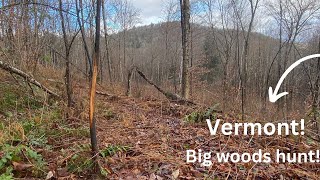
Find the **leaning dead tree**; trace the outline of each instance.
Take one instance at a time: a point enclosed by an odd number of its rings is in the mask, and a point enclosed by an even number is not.
[[[38,87],[50,95],[54,97],[61,97],[58,94],[52,91],[46,87],[36,80],[30,75],[8,64],[1,61],[0,62],[0,68],[11,73],[18,75],[21,77],[22,77],[28,82]]]
[[[131,76],[134,70],[136,70],[141,77],[147,82],[151,85],[153,86],[166,97],[169,101],[174,102],[181,104],[196,105],[198,105],[197,104],[191,101],[179,96],[179,95],[169,92],[168,92],[164,90],[158,86],[153,82],[145,76],[145,74],[136,67],[133,67],[129,73],[128,78],[129,78],[128,80],[127,95],[128,95],[131,88],[130,86],[130,82]]]

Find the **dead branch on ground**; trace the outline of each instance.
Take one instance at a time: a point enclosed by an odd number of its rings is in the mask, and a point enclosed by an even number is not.
[[[50,95],[54,97],[61,97],[58,94],[52,91],[46,87],[36,80],[30,75],[8,64],[1,61],[0,62],[0,68],[4,70],[9,72],[10,73],[16,74],[22,77],[28,82],[38,87]]]
[[[169,101],[174,102],[181,104],[196,105],[198,105],[192,101],[186,99],[181,97],[178,95],[174,93],[168,92],[164,90],[158,86],[146,77],[144,73],[137,68],[135,68],[139,75],[151,85],[153,86],[166,97]]]

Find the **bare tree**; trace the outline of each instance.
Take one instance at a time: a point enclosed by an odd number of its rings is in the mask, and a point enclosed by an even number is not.
[[[242,31],[243,36],[244,44],[243,50],[240,63],[239,66],[240,77],[241,99],[241,110],[242,118],[244,121],[246,112],[245,110],[247,102],[247,82],[248,74],[247,70],[249,54],[250,43],[250,39],[252,34],[254,22],[257,10],[259,3],[260,0],[255,0],[241,1],[235,2],[237,1],[232,0],[232,6],[239,25]],[[245,22],[246,19],[245,14],[247,9],[244,7],[249,6],[248,12],[249,16],[248,23]]]
[[[170,57],[170,53],[172,48],[171,43],[170,32],[174,30],[174,29],[172,26],[172,21],[174,21],[177,19],[176,15],[179,10],[178,11],[179,5],[179,4],[173,0],[170,0],[164,5],[163,14],[164,19],[163,20],[165,25],[164,26],[164,31],[163,29],[164,37],[164,44],[165,48],[164,57],[164,62],[167,63],[171,63],[171,69],[170,67],[171,72],[171,76],[173,80],[174,91],[176,94],[177,90],[177,83],[178,85],[177,78],[177,69],[178,69],[174,60],[176,58]],[[171,61],[169,60],[170,58],[171,60]]]
[[[202,3],[205,8],[205,15],[204,19],[206,23],[210,27],[216,52],[218,53],[221,58],[223,62],[223,79],[222,83],[223,101],[223,110],[227,109],[226,108],[227,100],[228,93],[227,95],[228,77],[229,69],[228,69],[232,56],[232,49],[235,43],[236,35],[235,31],[231,30],[236,28],[236,26],[233,19],[235,18],[231,12],[233,11],[231,4],[231,1],[226,1],[220,0],[216,3],[212,0],[203,0]],[[219,19],[216,22],[215,19]],[[217,12],[219,13],[217,17]],[[217,28],[220,27],[220,29]]]
[[[72,107],[74,103],[73,100],[72,95],[73,97],[72,82],[70,68],[70,58],[71,48],[74,41],[79,31],[78,30],[69,42],[69,40],[67,35],[65,22],[65,18],[63,14],[63,5],[62,0],[59,0],[59,13],[61,20],[61,26],[63,34],[64,45],[65,49],[65,59],[66,63],[65,78],[65,82],[67,94],[67,101],[68,107]]]
[[[89,76],[91,76],[92,72],[92,60],[90,55],[89,50],[88,44],[86,38],[86,34],[84,28],[84,23],[83,10],[83,4],[82,0],[79,0],[79,4],[78,5],[78,0],[75,0],[76,8],[77,17],[77,21],[79,25],[82,39],[85,52],[87,58],[86,65],[90,66],[89,67]],[[81,8],[81,12],[80,14],[80,10]]]
[[[97,144],[96,125],[96,121],[94,113],[95,113],[95,102],[96,88],[98,71],[98,67],[100,59],[100,28],[101,4],[102,6],[101,0],[97,0],[96,3],[96,7],[95,28],[96,26],[95,35],[95,40],[93,56],[92,60],[93,66],[93,71],[91,80],[90,95],[90,108],[89,112],[90,130],[91,143],[92,153],[95,165],[95,171],[97,174],[98,170],[98,148]]]
[[[108,74],[110,83],[112,83],[112,79],[111,66],[112,62],[111,64],[110,52],[110,49],[109,38],[107,26],[107,17],[106,13],[107,14],[105,6],[106,6],[105,0],[103,0],[102,7],[103,24],[104,35],[105,43],[106,56],[107,60],[108,70]]]
[[[180,0],[181,16],[181,20],[182,40],[182,47],[183,53],[182,57],[181,76],[181,93],[182,97],[188,99],[189,97],[190,83],[189,78],[188,67],[190,55],[190,41],[189,43],[190,35],[190,1],[188,0]]]
[[[128,71],[127,58],[127,31],[135,25],[140,22],[139,15],[139,9],[135,8],[132,4],[132,3],[127,0],[115,0],[111,2],[116,12],[116,22],[119,24],[122,31],[119,35],[119,45],[118,43],[119,48],[119,56],[120,66],[121,70],[120,70],[122,82],[124,79],[124,74]],[[122,47],[123,45],[122,53],[120,51],[121,51],[121,35],[122,37]],[[122,57],[121,59],[121,53]],[[123,59],[122,61],[120,60]]]
[[[278,0],[279,1],[271,1],[267,4],[267,8],[271,16],[274,20],[278,26],[279,30],[279,48],[270,66],[268,76],[267,78],[269,79],[271,68],[275,60],[277,60],[278,71],[277,73],[279,78],[284,71],[285,71],[289,63],[289,59],[296,59],[294,55],[293,56],[293,51],[297,38],[299,38],[300,34],[309,29],[312,21],[319,11],[320,6],[315,0],[311,0],[303,1],[299,0],[294,2],[289,0],[282,1]],[[283,109],[284,117],[291,111],[292,107],[292,99],[294,95],[293,86],[295,82],[294,74],[290,79],[291,86],[288,86],[287,81],[284,82],[283,87],[284,91],[290,91],[290,95],[285,97],[283,101],[278,102],[278,110]],[[284,110],[283,107],[287,107]],[[285,39],[285,41],[282,40]]]

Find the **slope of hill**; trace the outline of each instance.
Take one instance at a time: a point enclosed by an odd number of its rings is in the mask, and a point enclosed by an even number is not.
[[[152,97],[134,98],[113,94],[115,95],[98,95],[97,110],[96,114],[100,156],[100,164],[103,174],[110,179],[222,179],[315,179],[319,178],[319,163],[292,164],[288,163],[279,164],[274,162],[268,163],[218,163],[216,157],[212,158],[213,165],[208,168],[202,166],[198,163],[192,164],[186,162],[186,149],[202,149],[206,151],[219,152],[247,152],[252,153],[259,149],[270,152],[280,149],[285,152],[300,152],[319,149],[319,144],[310,139],[287,137],[265,136],[261,137],[257,136],[224,136],[220,134],[216,136],[211,136],[204,121],[193,121],[194,114],[202,112],[209,112],[214,119],[219,118],[226,122],[233,122],[238,120],[232,115],[214,113],[203,108],[180,105],[163,100],[159,100]],[[82,179],[91,177],[92,162],[90,152],[87,110],[88,104],[88,91],[85,80],[79,79],[75,85],[75,93],[77,105],[74,109],[66,109],[63,101],[47,101],[45,96],[41,90],[28,85],[21,79],[0,71],[1,77],[0,85],[1,115],[1,146],[0,151],[1,159],[0,168],[2,173],[1,178],[13,176],[17,178],[35,178]],[[118,92],[120,90],[109,87],[100,86],[99,91]],[[54,79],[47,83],[51,89],[62,79]],[[185,118],[191,113],[191,118]]]

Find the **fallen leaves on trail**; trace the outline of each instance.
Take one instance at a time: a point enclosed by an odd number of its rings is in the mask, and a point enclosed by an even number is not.
[[[172,175],[173,179],[177,179],[178,178],[180,173],[179,169],[178,169],[174,171],[173,171]]]
[[[54,178],[54,172],[53,171],[49,171],[45,179],[46,180],[50,180],[48,179]]]
[[[277,149],[285,151],[299,150],[303,151],[307,146],[293,139],[284,137],[232,136],[222,136],[224,135],[211,136],[205,123],[201,124],[195,124],[187,123],[182,120],[185,115],[193,111],[190,107],[172,104],[166,101],[160,101],[141,99],[135,99],[126,97],[122,97],[115,101],[108,101],[108,99],[99,98],[99,103],[104,104],[100,107],[112,107],[113,113],[121,119],[106,119],[97,113],[98,134],[101,144],[109,143],[114,144],[128,145],[132,148],[121,157],[117,156],[110,157],[107,162],[111,170],[110,178],[119,179],[192,179],[212,178],[247,179],[259,178],[266,179],[297,178],[299,177],[304,178],[315,179],[320,173],[318,168],[310,168],[308,164],[299,164],[299,166],[287,164],[282,168],[283,164],[272,163],[268,164],[262,163],[220,163],[213,157],[213,165],[208,168],[202,167],[199,163],[191,164],[186,164],[186,149],[202,149],[203,151],[222,152],[237,152],[241,153],[246,152],[253,153],[258,149],[272,153]],[[218,116],[224,121],[231,122],[236,121],[229,116],[224,116],[219,114]]]
[[[101,167],[108,175],[108,179],[149,179],[153,180],[170,179],[286,179],[317,179],[320,175],[320,164],[280,164],[272,162],[268,164],[264,163],[219,163],[215,156],[212,157],[212,167],[204,167],[199,163],[190,164],[186,163],[186,150],[190,149],[194,150],[201,149],[205,151],[210,151],[214,154],[220,152],[253,153],[259,149],[273,154],[277,148],[285,152],[300,152],[318,148],[317,144],[309,143],[288,137],[274,136],[225,136],[221,134],[211,136],[206,123],[188,123],[184,121],[185,116],[193,112],[202,111],[201,107],[190,107],[150,98],[141,99],[119,96],[116,99],[101,95],[97,99],[97,110],[96,114],[99,150],[103,151],[115,145],[121,147],[129,147],[122,151],[112,151],[100,156]],[[86,160],[90,159],[90,148],[84,148],[80,154],[77,145],[89,144],[89,138],[84,136],[63,136],[65,132],[64,127],[59,124],[52,124],[52,129],[56,129],[62,133],[55,138],[49,138],[48,141],[54,150],[48,154],[43,153],[46,157],[50,157],[47,178],[58,178],[85,179],[90,172],[81,172],[67,170],[75,154],[79,157],[84,157],[81,168],[87,167]],[[86,112],[76,112],[66,120],[69,128],[77,129],[88,124]],[[216,114],[216,118],[232,123],[237,120],[230,115]],[[83,92],[83,96],[88,94]],[[76,166],[78,161],[74,161]]]
[[[28,169],[34,166],[31,164],[20,163],[18,162],[13,161],[12,163],[13,167],[14,170],[19,171],[23,171]]]

